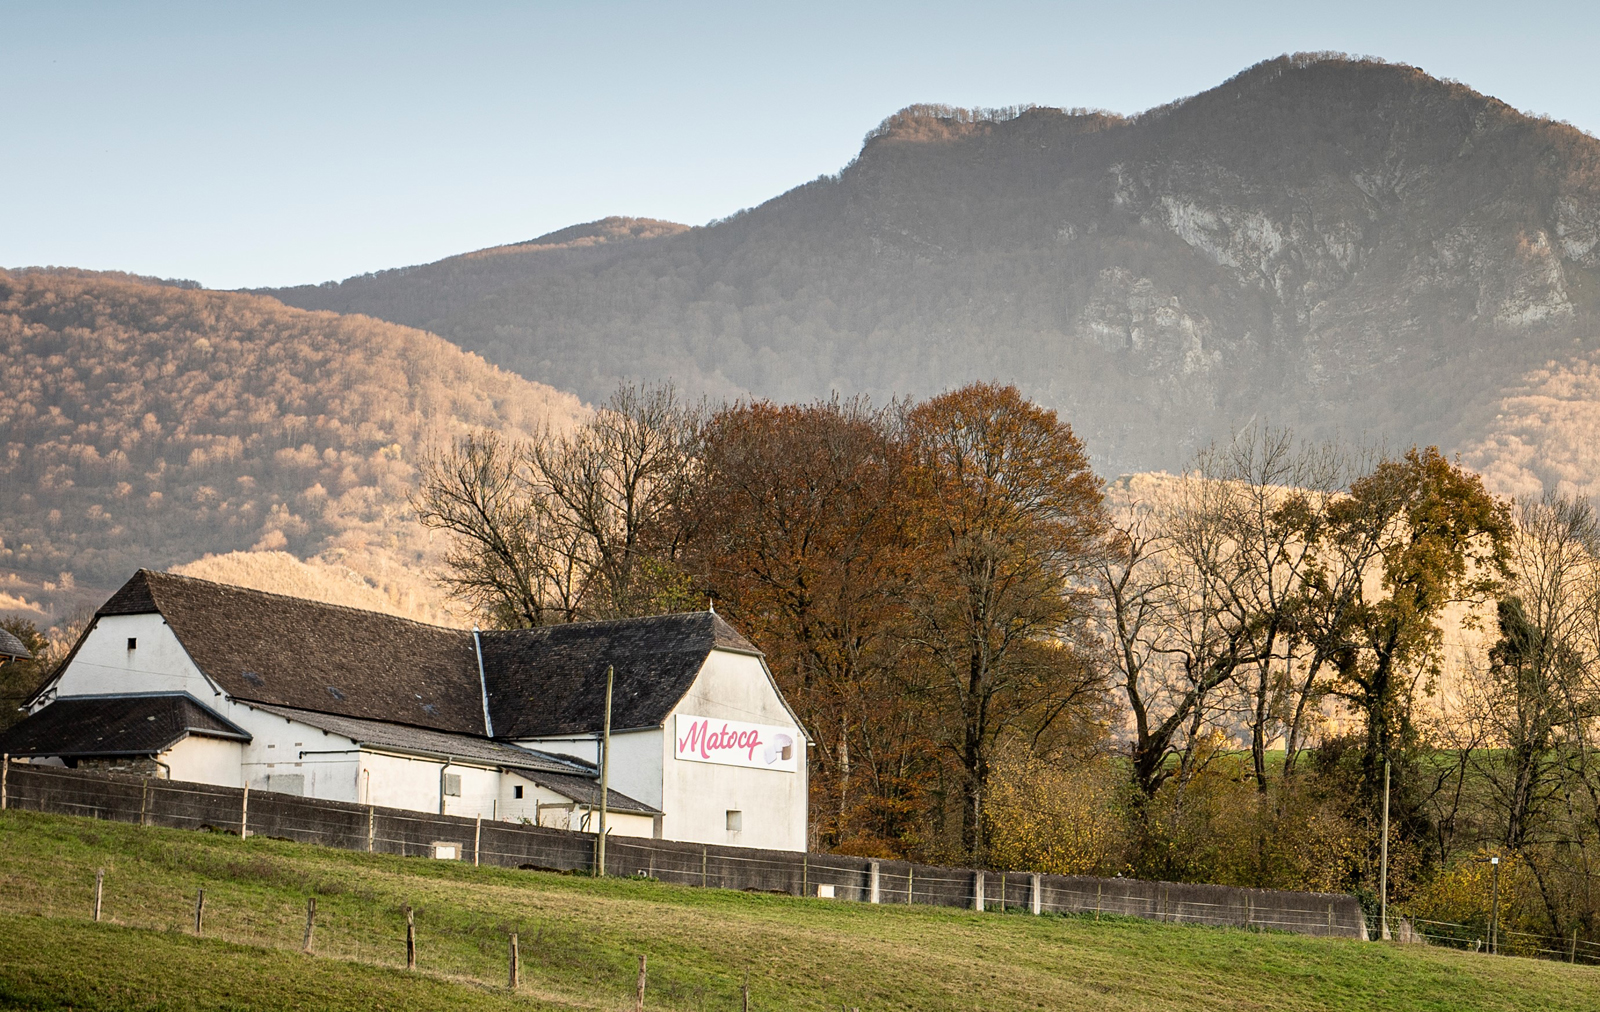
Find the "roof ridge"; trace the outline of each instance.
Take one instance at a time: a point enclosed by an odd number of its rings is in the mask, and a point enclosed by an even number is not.
[[[570,628],[590,628],[599,626],[618,625],[647,621],[706,616],[718,617],[715,612],[704,610],[679,612],[667,612],[650,615],[601,619],[593,619],[508,629],[483,630],[484,633],[522,633]]]
[[[443,631],[465,635],[470,634],[472,630],[426,622],[378,610],[328,602],[313,598],[262,590],[238,584],[233,584],[180,574],[140,568],[129,582],[141,575],[157,577],[161,580],[199,584],[307,605],[363,615],[377,616],[426,629]]]

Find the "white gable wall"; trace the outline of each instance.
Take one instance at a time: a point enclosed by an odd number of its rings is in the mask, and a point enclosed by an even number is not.
[[[805,737],[774,687],[760,657],[718,650],[711,653],[692,687],[670,716],[661,741],[663,836],[668,839],[793,851],[807,849],[808,794]],[[675,718],[680,714],[790,728],[796,748],[796,772],[722,765],[675,758]],[[727,811],[741,812],[742,830],[727,830]]]
[[[69,664],[54,683],[56,697],[132,693],[186,692],[209,705],[221,695],[215,686],[200,672],[163,618],[157,614],[103,616],[97,619]],[[129,638],[137,639],[137,647],[129,651],[127,644]]]

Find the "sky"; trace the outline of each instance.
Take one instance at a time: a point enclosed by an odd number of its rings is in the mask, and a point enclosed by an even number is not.
[[[519,240],[612,214],[704,224],[847,165],[866,132],[899,108],[921,101],[984,107],[1036,104],[1132,113],[1207,89],[1256,62],[1289,52],[1333,50],[1404,62],[1593,133],[1600,133],[1600,89],[1593,84],[1600,3],[1369,2],[877,3],[337,3],[100,3],[0,1],[0,74],[5,142],[0,149],[0,266],[60,265],[194,279],[216,289],[321,282]]]

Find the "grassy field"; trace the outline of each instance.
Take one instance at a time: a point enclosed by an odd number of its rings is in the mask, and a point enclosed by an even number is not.
[[[343,852],[287,843],[6,811],[0,814],[0,1008],[93,1010],[200,1009],[630,1009],[640,953],[649,960],[648,1008],[735,1011],[747,970],[753,1010],[1003,1010],[1600,1009],[1600,969],[1430,949],[1144,922],[852,904],[667,886],[648,881],[602,880]],[[523,986],[515,996],[505,989],[506,937],[513,930],[522,938]],[[404,971],[405,905],[415,908],[420,971]],[[316,956],[299,954],[307,897],[318,899]],[[89,920],[97,868],[105,868],[104,921]],[[194,897],[206,889],[205,938],[192,936]]]

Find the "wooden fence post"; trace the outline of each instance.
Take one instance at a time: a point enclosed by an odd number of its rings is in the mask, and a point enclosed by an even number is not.
[[[741,992],[742,1001],[741,1008],[741,1012],[749,1012],[749,970],[747,966],[744,976]]]
[[[311,953],[313,949],[313,943],[316,909],[316,897],[308,897],[305,926],[302,944],[302,952]]]
[[[93,905],[93,920],[98,923],[101,919],[103,889],[103,885],[105,870],[101,868],[97,870],[95,885]]]
[[[480,866],[479,855],[481,847],[481,813],[476,818],[475,826],[474,841],[474,867]]]
[[[408,905],[404,908],[406,923],[406,948],[407,970],[415,970],[417,958],[414,916],[412,907]]]
[[[1569,957],[1569,964],[1575,964],[1576,951],[1578,935],[1578,928],[1574,927]]]
[[[869,902],[873,904],[881,903],[880,892],[880,862],[873,860],[870,864],[869,897]]]
[[[194,933],[198,936],[203,935],[203,920],[205,896],[203,887],[198,889],[194,912]]]
[[[147,810],[148,788],[149,781],[147,777],[141,780],[141,806],[139,824],[142,827],[147,826]]]
[[[985,907],[985,874],[982,870],[974,872],[973,895],[973,910],[977,912],[983,912]]]
[[[636,1012],[643,1012],[647,975],[647,955],[641,954],[639,958],[639,966],[636,991],[636,1003],[635,1008]]]
[[[374,815],[374,807],[369,804],[366,848],[368,853],[372,853],[374,849],[374,828],[375,824]]]
[[[6,810],[8,803],[8,776],[10,761],[9,752],[0,756],[0,811]]]
[[[1032,872],[1030,886],[1030,899],[1031,913],[1037,916],[1042,914],[1042,874]]]
[[[702,887],[706,886],[708,881],[707,874],[707,862],[708,848],[703,845],[702,852]]]
[[[509,940],[508,969],[508,988],[515,993],[519,984],[519,937],[517,932],[511,932]]]
[[[248,811],[249,785],[247,781],[243,788],[241,806],[240,833],[240,839],[243,840],[247,838],[248,832]]]

